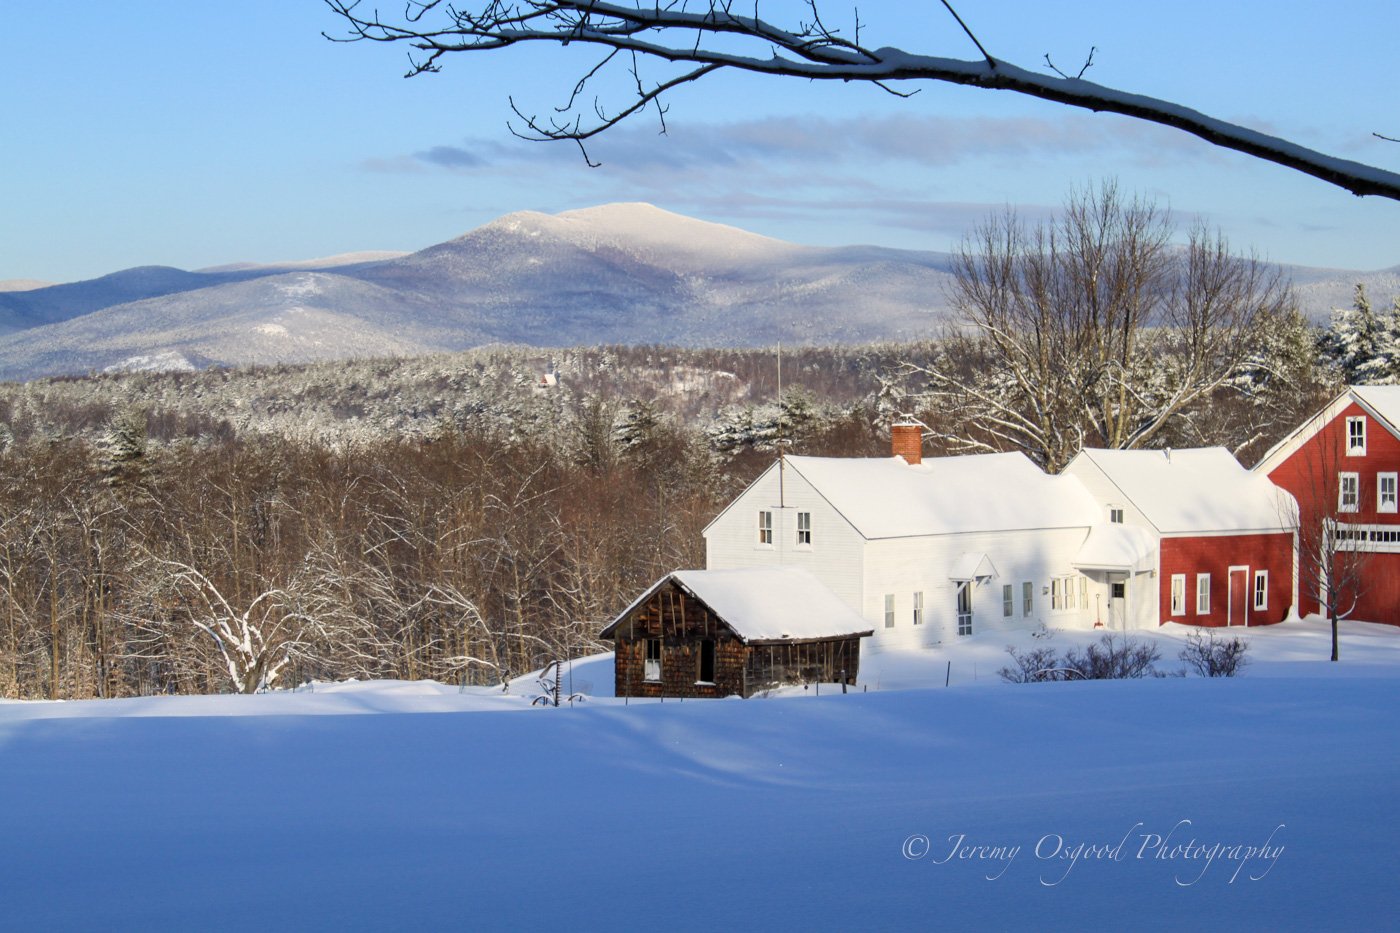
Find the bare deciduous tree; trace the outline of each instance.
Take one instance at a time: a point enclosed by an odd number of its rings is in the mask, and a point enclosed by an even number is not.
[[[1339,440],[1325,435],[1299,453],[1297,469],[1301,481],[1295,498],[1282,493],[1284,511],[1293,506],[1287,499],[1295,499],[1297,516],[1296,553],[1299,597],[1314,603],[1329,620],[1331,631],[1331,661],[1339,660],[1339,621],[1350,616],[1364,594],[1368,567],[1375,547],[1371,540],[1371,530],[1354,522],[1362,506],[1358,475],[1352,472],[1350,484],[1344,481]]]
[[[599,2],[595,0],[481,0],[471,9],[437,0],[408,0],[402,16],[384,18],[376,8],[363,12],[360,0],[324,0],[348,29],[335,40],[403,43],[416,50],[408,76],[440,71],[447,56],[465,52],[487,52],[518,45],[580,46],[599,49],[599,60],[579,77],[564,103],[542,118],[510,103],[523,125],[511,131],[531,139],[583,141],[638,113],[653,109],[665,130],[664,98],[668,91],[726,69],[768,75],[871,84],[906,97],[889,82],[933,81],[1014,92],[1096,112],[1111,112],[1185,131],[1216,145],[1306,173],[1359,195],[1373,195],[1400,200],[1400,174],[1332,156],[1165,101],[1084,81],[1082,68],[1073,78],[1050,65],[1049,73],[1031,71],[993,57],[946,0],[944,5],[980,55],[966,61],[862,44],[859,14],[849,32],[829,23],[814,0],[785,5],[790,23],[760,18],[757,3],[749,16],[728,0],[683,4]],[[593,94],[593,88],[620,68],[623,99],[610,108]],[[661,69],[658,78],[643,74],[644,59]]]
[[[1233,255],[1221,237],[1196,228],[1184,250],[1172,247],[1170,217],[1148,202],[1123,197],[1112,182],[1071,196],[1058,220],[1030,227],[1011,212],[992,219],[965,240],[955,259],[953,301],[958,316],[945,339],[944,365],[913,368],[929,378],[929,396],[945,414],[939,433],[956,448],[967,452],[1018,449],[1051,471],[1060,469],[1083,445],[1128,448],[1147,446],[1180,413],[1228,384],[1253,345],[1247,338],[1258,315],[1279,313],[1287,301],[1287,288],[1258,261]]]

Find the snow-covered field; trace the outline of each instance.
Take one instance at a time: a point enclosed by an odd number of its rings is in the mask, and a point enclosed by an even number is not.
[[[769,699],[630,703],[609,697],[612,671],[606,658],[574,663],[573,686],[595,697],[568,709],[530,707],[531,684],[468,690],[428,683],[319,684],[291,693],[56,703],[0,703],[0,929],[562,929],[1159,929],[1394,929],[1400,901],[1395,836],[1400,830],[1400,629],[1345,623],[1341,664],[1328,664],[1326,625],[1310,622],[1250,631],[1252,663],[1242,678],[1016,685],[1000,683],[1006,636],[978,635],[941,651],[877,655],[864,663],[858,692],[790,690]],[[1170,669],[1186,631],[1170,625],[1157,638]],[[1049,644],[1065,648],[1093,637],[1058,632]]]

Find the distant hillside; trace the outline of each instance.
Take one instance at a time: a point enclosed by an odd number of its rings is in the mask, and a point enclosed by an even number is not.
[[[686,346],[763,346],[780,340],[793,345],[921,338],[931,333],[945,302],[948,256],[875,247],[819,248],[795,245],[637,204],[619,204],[553,215],[526,212],[508,215],[446,243],[404,256],[349,262],[328,260],[323,268],[289,271],[287,267],[228,267],[196,273],[170,269],[138,269],[83,283],[0,296],[9,334],[0,338],[0,378],[14,379],[150,366],[153,360],[173,368],[214,364],[244,365],[460,350],[495,342],[541,346],[664,343]]]
[[[867,246],[821,248],[798,245],[667,212],[646,204],[614,204],[551,215],[531,212],[509,214],[455,239],[411,254],[358,253],[293,263],[232,265],[191,272],[161,266],[131,269],[86,282],[0,293],[0,380],[107,370],[252,365],[457,351],[496,342],[538,346],[632,344],[727,347],[810,344],[845,344],[929,338],[948,310],[949,255]],[[1378,302],[1400,293],[1400,268],[1368,273],[1285,266],[1307,315],[1324,321],[1330,308],[1349,304],[1355,283],[1363,281]]]

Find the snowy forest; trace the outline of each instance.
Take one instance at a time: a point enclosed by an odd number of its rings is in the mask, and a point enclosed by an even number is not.
[[[984,407],[948,404],[949,384],[976,385],[1018,406],[1014,383],[985,384],[983,358],[956,339],[916,344],[782,350],[781,408],[775,351],[615,347],[561,350],[496,346],[447,356],[237,370],[99,375],[0,385],[0,689],[6,698],[75,698],[258,690],[321,678],[434,678],[445,682],[496,683],[560,658],[598,651],[597,631],[654,579],[674,568],[703,566],[703,526],[785,446],[788,451],[824,455],[885,455],[891,416],[914,413],[936,433],[929,454],[1006,447]],[[1400,382],[1400,299],[1378,311],[1360,288],[1354,305],[1318,328],[1291,310],[1253,320],[1240,361],[1212,391],[1172,413],[1142,446],[1225,445],[1248,465],[1345,382]],[[1143,385],[1139,404],[1171,398],[1170,387]],[[1105,444],[1087,421],[1077,429],[1088,444]]]

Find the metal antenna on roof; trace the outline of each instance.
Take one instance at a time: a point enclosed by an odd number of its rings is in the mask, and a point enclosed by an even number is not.
[[[786,440],[784,433],[784,412],[782,398],[781,340],[777,344],[776,360],[777,370],[777,391],[778,421],[777,428],[778,438],[777,442],[779,459],[779,484],[780,498],[779,507],[781,516],[781,510],[785,508],[784,457]]]

